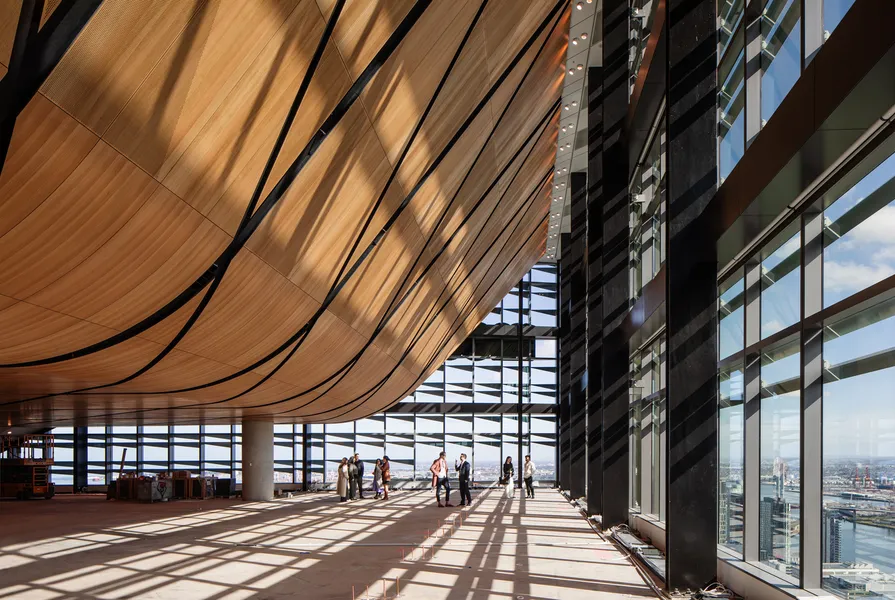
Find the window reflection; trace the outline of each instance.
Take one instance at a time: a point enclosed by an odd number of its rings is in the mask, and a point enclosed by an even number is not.
[[[801,20],[799,0],[770,0],[761,15],[761,65],[762,69],[761,88],[761,117],[764,124],[770,118],[801,74]]]
[[[719,379],[719,482],[718,495],[719,523],[718,542],[742,554],[743,548],[744,504],[744,415],[743,411],[744,391],[744,370],[742,360],[737,363],[722,370]]]
[[[890,276],[895,275],[895,153],[824,210],[824,279],[823,290],[825,308]]]
[[[763,339],[797,322],[800,317],[800,252],[801,236],[797,231],[794,235],[784,234],[782,242],[772,243],[764,255],[761,264],[761,335]]]
[[[895,302],[888,300],[854,315],[844,316],[826,324],[824,332],[823,439],[823,586],[838,596],[895,598],[895,491],[895,412],[893,406],[895,383]]]
[[[762,352],[761,367],[759,529],[759,560],[786,575],[796,576],[800,560],[799,546],[800,516],[800,387],[799,339],[795,337]]]
[[[831,34],[839,24],[847,11],[851,8],[856,0],[823,0],[823,16],[824,40],[828,39]]]
[[[636,299],[641,295],[643,287],[657,275],[665,258],[665,235],[666,219],[665,215],[666,157],[664,119],[660,117],[660,127],[643,162],[636,170],[630,189],[631,196],[630,209],[630,286],[632,299]]]
[[[741,269],[720,286],[719,311],[719,359],[723,359],[737,352],[743,350],[745,325],[744,319],[745,311],[745,292],[744,279]]]

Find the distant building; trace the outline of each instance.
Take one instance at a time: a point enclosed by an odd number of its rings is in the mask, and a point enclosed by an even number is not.
[[[855,546],[854,525],[845,520],[837,513],[827,514],[824,530],[824,562],[831,563],[844,563],[851,564],[855,562]]]

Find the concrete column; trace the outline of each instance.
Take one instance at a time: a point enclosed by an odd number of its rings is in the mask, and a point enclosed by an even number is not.
[[[242,498],[247,501],[266,501],[272,499],[274,490],[273,477],[274,470],[273,457],[274,438],[273,433],[273,423],[267,421],[243,420],[242,425]]]

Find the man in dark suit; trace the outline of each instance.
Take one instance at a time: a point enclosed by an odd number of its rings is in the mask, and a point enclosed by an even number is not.
[[[355,453],[354,457],[357,468],[357,477],[356,482],[360,499],[364,499],[363,490],[363,486],[364,464],[360,458],[359,453]]]
[[[466,458],[466,454],[461,454],[459,462],[455,463],[455,469],[458,473],[458,477],[460,489],[461,499],[460,506],[471,505],[471,497],[469,489],[469,486],[471,470],[470,465]]]

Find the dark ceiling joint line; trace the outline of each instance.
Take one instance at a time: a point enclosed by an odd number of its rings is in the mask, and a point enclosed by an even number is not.
[[[351,249],[348,253],[326,297],[333,293],[337,282],[341,279],[344,272],[367,230],[383,200],[387,191],[395,178],[417,136],[454,68],[471,35],[487,5],[490,0],[483,0],[449,64],[424,111],[423,112],[393,168],[388,179],[373,208],[365,222]]]
[[[304,408],[317,400],[334,387],[352,370],[365,352],[385,328],[385,326],[409,297],[461,231],[463,227],[471,218],[506,172],[537,132],[537,127],[520,147],[502,171],[495,178],[490,186],[481,196],[467,215],[448,238],[437,253],[432,258],[398,303],[385,314],[371,337],[356,355],[340,371],[344,371],[340,378],[326,391],[299,406],[290,408],[287,412],[293,412]],[[521,162],[512,179],[489,214],[486,223],[496,211],[526,162],[537,145],[537,138],[529,151],[529,152]],[[448,288],[446,284],[421,324],[431,317],[430,326],[441,312],[439,309],[434,315],[432,311]],[[250,407],[257,408],[284,403],[300,397],[307,392],[303,392],[274,402]],[[401,365],[415,345],[417,338],[405,351],[399,359],[391,372],[392,373]],[[476,263],[470,273],[475,269],[484,257],[483,255]],[[453,295],[451,293],[442,308],[446,307]],[[559,106],[558,101],[551,109],[551,114]],[[548,112],[545,128],[550,123]],[[336,407],[323,412],[335,410],[341,407]]]
[[[476,294],[474,293],[469,297],[453,323],[451,328],[447,332],[422,371],[423,374],[430,369],[439,355],[453,335],[455,335],[459,327],[478,305],[477,303],[470,306],[470,302],[475,298]],[[355,406],[348,408],[343,412],[330,418],[330,420],[338,419],[347,414],[361,407],[381,390],[397,369],[397,366],[390,372],[372,389],[351,401],[339,407],[308,416],[315,416],[336,410],[361,400],[366,395],[368,397]],[[548,215],[545,215],[538,223],[510,260],[515,260],[537,232],[543,224],[547,222]],[[512,233],[508,237],[500,251],[497,253],[492,261],[491,267],[507,246],[518,228],[524,220],[524,214]],[[420,376],[398,397],[405,396],[413,390],[419,384]],[[552,166],[538,187],[537,190],[542,190],[552,171]],[[486,294],[491,291],[499,279],[499,274],[487,289]],[[484,281],[484,277],[476,287],[476,291],[480,286]],[[462,313],[468,309],[467,313],[461,317]],[[427,330],[431,323],[430,322],[426,327]],[[414,343],[419,342],[418,338]],[[305,414],[300,416],[304,418]]]
[[[551,117],[559,107],[561,101],[557,100],[550,108],[543,119],[536,126],[503,169],[495,178],[440,249],[431,259],[421,274],[390,313],[384,316],[385,323],[381,322],[373,336],[355,357],[348,370],[350,371],[358,361],[360,357],[384,328],[386,324],[409,297],[417,286],[446,250],[490,193],[510,167],[529,143],[534,140],[529,151],[519,165],[509,183],[488,215],[482,229],[486,226],[501,205],[503,199],[509,191],[536,147],[539,140],[551,122]],[[421,331],[431,326],[453,297],[457,290],[451,292],[442,307],[432,314],[432,312],[444,293],[449,289],[447,283],[430,309],[427,316],[421,321],[420,327],[429,320],[424,329],[418,329],[411,344],[404,352],[390,373],[385,377],[386,381],[404,361],[421,338]],[[509,225],[507,222],[500,234],[493,241],[469,272],[469,276],[477,268],[486,255]],[[300,410],[320,398],[322,394],[298,407],[294,407],[285,412],[292,412]],[[337,410],[346,405],[342,405],[322,412],[302,416],[314,416]],[[298,398],[301,394],[265,405],[278,404]],[[461,261],[465,261],[474,244],[469,246]],[[535,189],[530,196],[530,199],[534,199]],[[540,127],[540,134],[536,136]],[[528,199],[524,204],[529,204]],[[465,282],[466,277],[460,283]],[[343,377],[347,375],[347,370]],[[527,207],[523,213],[527,211]]]
[[[512,71],[514,67],[535,42],[555,15],[559,23],[562,14],[557,11],[569,0],[559,0],[532,35],[526,42],[498,79],[419,180],[364,252],[357,260],[343,280],[337,283],[317,312],[299,331],[283,344],[259,361],[223,378],[201,385],[170,391],[151,392],[155,395],[167,395],[205,389],[234,379],[258,367],[272,359],[298,340],[298,346],[304,341],[318,319],[388,231],[409,203],[424,185],[481,111],[487,104]],[[223,403],[240,396],[209,402],[173,407],[169,410],[212,406]],[[337,373],[298,395],[300,396],[309,393],[327,383]],[[115,414],[126,414],[168,409],[146,409],[139,411],[130,411]],[[458,51],[449,69],[453,69],[453,64],[459,56],[462,46]],[[298,349],[296,345],[286,360]],[[128,396],[140,393],[127,392]],[[282,367],[283,361],[277,368]],[[445,77],[449,74],[447,70]]]
[[[191,408],[203,408],[217,404],[219,404],[224,401],[217,401],[213,403],[199,403],[188,405],[161,408],[145,409],[133,411],[127,411],[105,414],[104,417],[134,414],[140,414],[148,412],[165,411],[173,411]],[[495,181],[489,188],[489,190],[493,188],[497,181],[499,181],[522,151],[527,145],[537,131],[537,127],[536,127],[497,177],[496,176]],[[306,391],[291,397],[266,404],[242,407],[239,408],[261,408],[267,406],[283,403],[301,396],[307,393]],[[552,113],[555,113],[559,106],[559,100],[557,100],[547,113],[542,121],[538,123],[538,127],[544,122],[544,130],[548,126],[550,122],[549,118]],[[530,203],[534,198],[537,191],[542,187],[549,177],[551,170],[548,171],[544,178],[532,193],[527,202]],[[516,175],[519,173],[536,145],[537,141],[536,139],[529,153],[519,166],[519,170],[517,170]],[[414,346],[411,346],[402,358],[396,365],[395,369],[399,366],[403,360]],[[484,254],[479,260],[476,265],[470,272],[470,274],[474,271],[477,266],[485,257]],[[498,236],[492,243],[489,248],[485,250],[485,254],[496,242],[500,236]],[[430,262],[431,263],[427,266],[427,270],[432,266],[437,259],[437,257]],[[482,200],[487,195],[487,191],[482,197],[477,204],[477,206],[481,204]],[[288,409],[288,412],[300,409],[301,407]],[[448,241],[443,248],[442,251],[449,245],[451,240]],[[511,187],[510,184],[504,192],[505,195]],[[412,288],[406,292],[408,296],[412,292]],[[458,227],[454,234],[454,237],[459,231],[460,227]],[[527,211],[527,209],[522,212],[523,216]],[[503,228],[505,231],[509,224]],[[471,250],[467,249],[467,254]],[[539,135],[537,139],[541,139]],[[430,315],[432,310],[430,307]],[[543,130],[540,134],[543,135]],[[395,312],[398,310],[395,307]],[[504,251],[502,247],[501,252]],[[419,277],[423,277],[425,273],[424,274]],[[434,322],[434,315],[432,319]],[[429,318],[428,314],[426,318]],[[440,299],[441,294],[439,294]]]
[[[508,75],[511,69],[508,67],[502,75],[498,82],[496,82],[492,88],[489,93],[482,101],[479,106],[467,120],[463,128],[459,131],[457,133],[451,141],[451,144],[445,148],[439,157],[433,165],[429,169],[424,177],[430,176],[441,161],[447,154],[465,130],[465,128],[469,126],[476,116],[481,109],[490,98],[499,86],[501,85]],[[531,46],[543,30],[547,23],[549,23],[550,18],[556,13],[556,11],[560,4],[564,4],[561,1],[548,16],[525,46],[519,53],[517,59],[521,57]],[[180,407],[173,407],[166,409],[163,408],[159,409],[148,409],[140,411],[129,411],[125,413],[114,413],[117,414],[128,414],[132,412],[138,412],[136,413],[158,410],[173,410],[183,408],[191,408],[188,406],[184,406]],[[512,163],[518,155],[524,148],[527,143],[527,139],[526,142],[519,150],[504,170],[501,175],[506,172],[506,170]],[[416,192],[420,188],[421,188],[425,180],[421,180],[417,185],[416,188],[412,194]],[[408,204],[411,198],[412,200],[412,196],[404,199],[406,200],[402,204],[401,209]],[[521,87],[524,82],[524,78],[517,88],[516,92],[514,92],[513,97],[514,97]],[[390,223],[394,223],[397,218],[397,215],[393,215],[392,220],[391,218]],[[380,234],[379,238],[380,240],[382,235],[388,231],[384,227],[383,230]],[[202,403],[197,406],[204,407],[209,405],[209,403]],[[534,60],[529,68],[530,72],[531,68],[537,60],[537,55]],[[367,252],[365,252],[365,256],[360,259],[361,261],[369,253],[369,247]],[[167,392],[154,392],[155,395],[160,394],[164,394]],[[543,42],[545,46],[550,36],[548,33],[548,38]],[[544,47],[542,44],[541,50],[538,51],[539,56]],[[512,101],[512,97],[509,103],[508,101],[507,109]],[[398,307],[395,307],[395,311],[392,311],[392,315],[395,313]],[[342,281],[342,286],[339,286],[339,290],[345,284]],[[555,108],[555,106],[550,108],[552,112]],[[409,295],[413,288],[407,291]],[[355,264],[355,268],[352,270],[356,270],[357,264]],[[561,13],[557,19],[558,23]],[[276,352],[279,353],[282,349],[282,348]],[[375,245],[376,241],[371,245],[371,246]],[[264,360],[269,360],[272,356]],[[219,401],[214,404],[221,402],[223,401]],[[555,22],[554,27],[555,29],[556,24]],[[527,77],[528,72],[527,70],[526,77]],[[532,150],[535,149],[533,145]],[[407,279],[405,276],[405,283]],[[400,365],[399,362],[396,367]],[[252,406],[247,408],[253,408]],[[111,414],[106,416],[112,416]],[[551,28],[551,33],[553,30]],[[407,296],[405,294],[405,299]],[[510,63],[513,64],[515,63]],[[526,159],[527,161],[527,156]],[[518,175],[518,170],[517,173]],[[496,180],[495,183],[496,185]],[[492,187],[493,189],[493,184]],[[481,204],[481,199],[480,202]],[[403,299],[402,302],[403,304]],[[209,384],[212,385],[214,384]]]
[[[339,123],[378,71],[394,52],[433,0],[418,0],[361,74],[348,90],[299,155],[290,165],[256,211],[248,220],[244,229],[238,232],[218,259],[189,287],[159,310],[127,329],[92,345],[52,357],[12,364],[0,364],[0,368],[26,367],[57,363],[88,355],[114,346],[140,334],[170,316],[205,288],[218,270],[219,264],[229,252],[237,253],[244,246],[266,217],[278,203],[287,190],[332,131]]]
[[[193,408],[200,406],[214,405],[236,399],[256,389],[276,374],[303,344],[316,322],[335,298],[334,290],[338,293],[345,282],[340,283],[339,279],[367,230],[390,186],[404,162],[409,151],[422,128],[462,52],[489,0],[484,0],[469,27],[426,107],[419,119],[399,158],[396,162],[374,206],[355,241],[343,264],[339,275],[333,283],[324,302],[311,318],[295,333],[275,350],[254,363],[220,379],[189,388],[164,392],[152,392],[161,395],[186,392],[209,388],[237,378],[265,364],[287,349],[291,345],[291,349],[277,366],[243,392],[211,403],[201,403],[185,405],[173,408],[180,409]],[[128,392],[131,396],[141,392]],[[326,381],[316,385],[324,385]]]
[[[341,277],[380,207],[386,195],[404,162],[411,148],[455,67],[489,1],[483,0],[434,92],[404,147],[372,209],[366,219],[343,263],[337,276],[333,282],[322,305],[312,317],[286,344],[292,344],[292,348],[274,368],[248,388],[237,394],[214,402],[215,405],[237,399],[255,390],[275,375],[294,355],[304,343],[311,330],[345,284],[350,275],[342,282]],[[286,349],[283,344],[275,352],[260,360],[262,365]],[[303,393],[307,393],[325,384],[326,379]],[[191,408],[197,405],[185,405],[177,408]],[[256,369],[260,364],[250,367]],[[216,383],[212,382],[208,387]],[[208,403],[200,403],[204,406]]]
[[[280,131],[238,227],[237,231],[243,229],[252,215],[279,155],[325,50],[346,1],[338,0],[323,32],[291,106],[283,123]],[[129,382],[147,372],[160,362],[173,350],[192,328],[201,316],[216,292],[239,249],[229,253],[229,247],[213,266],[215,270],[210,286],[187,320],[174,337],[157,355],[141,368],[125,377],[113,382],[64,392],[60,392],[23,400],[24,401],[43,399],[62,395],[77,394],[111,387]]]
[[[348,409],[332,418],[339,418],[359,408],[374,397],[381,390],[422,338],[423,333],[433,325],[437,317],[443,313],[444,309],[453,298],[458,290],[454,290],[445,301],[441,308],[433,314],[432,313],[423,321],[424,325],[417,332],[410,346],[401,359],[379,382],[365,392],[353,399],[341,405],[320,412],[294,416],[304,418],[315,417],[342,409]],[[527,202],[524,210],[520,212],[520,219],[506,240],[504,245],[492,261],[492,266],[512,238],[531,206],[531,202]],[[434,356],[427,363],[421,372],[425,373],[450,339],[456,332],[453,328],[436,348]],[[461,326],[471,312],[464,314],[467,308],[474,309],[478,304],[469,307],[470,302],[476,297],[474,293],[466,301],[455,319],[454,326],[459,318]],[[460,283],[465,283],[475,271],[487,254],[487,250]],[[549,178],[549,173],[530,196],[530,201],[537,197],[537,191],[543,189],[543,185]],[[401,396],[406,396],[417,384],[418,379]],[[501,237],[508,227],[508,223],[494,241],[495,242]],[[278,414],[287,414],[301,408],[293,408]],[[524,248],[524,244],[517,252],[517,255]],[[493,242],[488,250],[494,246]],[[528,237],[535,234],[536,230]],[[356,403],[356,406],[348,406]]]
[[[178,390],[146,393],[140,392],[121,392],[122,395],[167,395],[203,389],[229,381],[245,374],[268,362],[292,345],[292,349],[277,366],[249,388],[240,393],[212,403],[199,403],[168,408],[147,409],[114,414],[104,416],[116,416],[122,414],[139,413],[163,410],[186,409],[223,403],[240,397],[254,390],[272,377],[294,354],[305,340],[316,322],[336,296],[332,292],[340,282],[334,281],[326,300],[311,319],[296,333],[272,352],[255,363],[221,379],[189,388]],[[353,247],[343,264],[341,275],[363,236],[367,228],[404,161],[413,143],[434,105],[489,1],[483,1],[435,91],[404,148],[361,232],[357,237]],[[246,216],[250,215],[254,205],[250,204],[242,221],[246,223]],[[263,189],[264,183],[260,183],[256,190]],[[325,40],[321,39],[321,49]],[[39,399],[43,398],[32,398],[24,401]],[[270,172],[265,168],[265,175]],[[89,391],[86,389],[75,392]]]
[[[440,226],[490,143],[541,55],[562,17],[560,12],[498,118],[451,198],[441,213],[416,259],[405,275],[371,337],[353,358],[325,379],[311,388],[300,393],[272,403],[277,404],[298,398],[320,387],[339,376],[326,390],[311,400],[289,411],[299,410],[317,400],[337,386],[354,368],[397,311],[411,295],[440,256],[444,253],[459,231],[469,220],[503,176],[536,132],[536,128],[482,195],[448,240],[404,294],[396,306],[395,303],[433,239]],[[521,171],[522,165],[527,161],[534,149],[534,144],[526,157],[522,162],[480,230],[484,229],[490,221],[495,211]],[[557,109],[558,104],[548,111],[545,120],[549,120],[549,114]],[[461,262],[465,261],[472,246],[469,247]],[[436,300],[436,305],[447,288],[445,288]],[[406,352],[398,362],[399,366],[406,357]],[[271,404],[253,406],[257,408]]]

